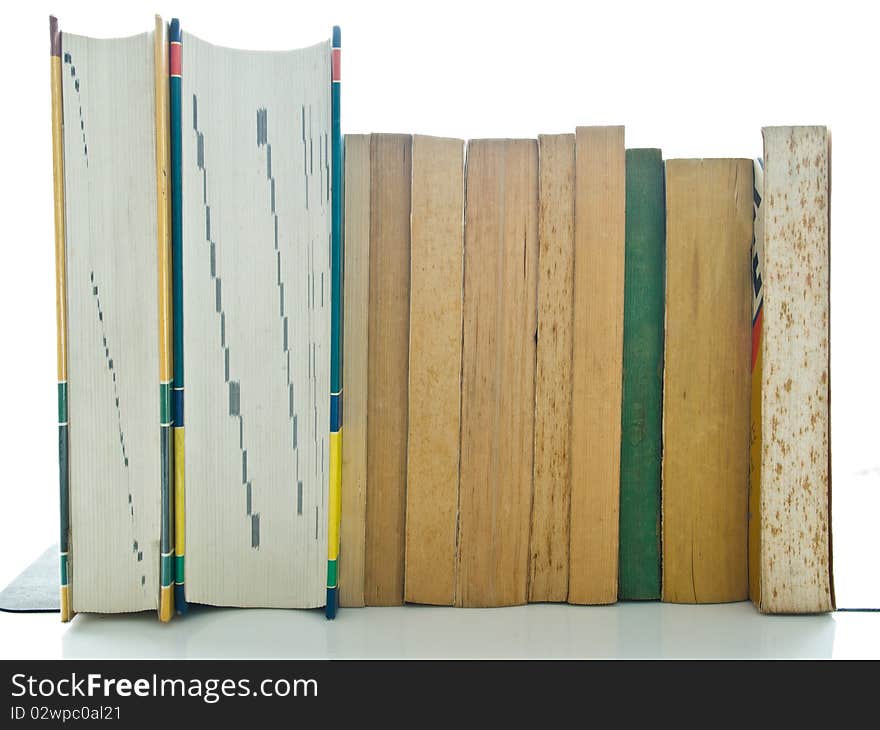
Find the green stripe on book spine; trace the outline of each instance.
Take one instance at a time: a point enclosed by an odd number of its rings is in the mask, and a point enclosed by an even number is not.
[[[328,587],[337,587],[337,560],[329,560],[328,563],[328,576],[327,581]]]
[[[171,382],[164,383],[160,383],[160,424],[163,426],[170,426],[172,421],[171,406]]]
[[[661,586],[660,544],[662,389],[665,277],[665,216],[664,171],[661,151],[657,149],[626,150],[626,209],[624,326],[620,479],[619,598],[634,600],[660,599]]]
[[[66,424],[68,420],[67,405],[67,382],[59,382],[57,395],[58,401],[58,420],[59,424]]]

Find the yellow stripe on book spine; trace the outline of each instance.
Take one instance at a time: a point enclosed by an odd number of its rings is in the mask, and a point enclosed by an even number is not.
[[[62,125],[62,74],[61,57],[51,56],[52,131],[53,153],[54,202],[56,273],[56,313],[57,335],[57,373],[59,382],[67,381],[67,318],[65,233],[63,138]]]
[[[184,475],[184,428],[174,428],[174,498],[175,520],[174,526],[175,542],[175,552],[178,559],[182,558],[185,553],[185,527],[184,512],[185,498]]]
[[[160,383],[170,382],[173,378],[172,365],[171,254],[169,188],[170,161],[168,65],[168,41],[166,24],[157,15],[154,39],[155,67],[155,95],[156,157],[158,272],[159,357]]]
[[[329,500],[328,558],[330,561],[338,559],[339,543],[341,492],[341,465],[342,443],[342,428],[339,432],[330,432],[330,453],[329,476],[330,487]]]
[[[69,622],[73,615],[71,608],[70,590],[69,586],[62,586],[60,592],[60,606],[61,620],[64,622]]]
[[[167,622],[171,620],[174,611],[173,592],[173,585],[171,586],[165,586],[160,589],[160,604],[159,617],[161,622]]]

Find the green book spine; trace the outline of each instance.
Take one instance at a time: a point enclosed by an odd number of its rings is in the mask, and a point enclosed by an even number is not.
[[[633,600],[655,600],[660,598],[661,586],[660,540],[661,499],[662,402],[663,349],[664,345],[665,235],[664,165],[660,149],[634,149],[626,151],[625,285],[620,480],[619,598]]]

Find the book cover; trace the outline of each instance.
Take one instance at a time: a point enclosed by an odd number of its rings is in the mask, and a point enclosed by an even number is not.
[[[651,600],[660,598],[661,565],[660,560],[660,529],[662,426],[662,389],[665,283],[665,207],[663,159],[660,149],[631,149],[626,151],[626,234],[620,480],[619,595],[620,599]]]
[[[409,337],[408,429],[406,483],[405,601],[409,602],[452,606],[455,599],[456,536],[458,528],[463,254],[464,180],[464,141],[416,135],[412,144],[411,259]]]
[[[568,596],[569,544],[569,518],[571,483],[571,444],[573,303],[575,138],[573,134],[538,136],[539,173],[537,329],[535,391],[534,466],[529,557],[529,602],[566,601]]]
[[[752,598],[763,613],[814,613],[834,610],[834,594],[831,568],[830,465],[830,142],[826,127],[764,127],[764,158],[763,193],[758,213],[762,237],[758,272],[761,284],[760,321],[754,387],[760,387],[760,401],[752,417],[761,421],[760,432],[755,428],[753,449],[760,449],[760,462],[753,469],[753,504],[758,508],[751,525],[753,535],[750,571],[754,576]]]
[[[456,606],[483,607],[524,604],[528,599],[529,535],[533,466],[538,243],[538,155],[536,140],[470,140],[466,176],[462,383],[460,501]]]
[[[748,595],[747,517],[751,311],[750,251],[752,235],[752,161],[727,159],[667,160],[666,166],[666,320],[663,400],[662,513],[662,600],[680,603],[712,603],[744,600]]]
[[[406,502],[406,468],[410,278],[410,234],[412,139],[410,135],[372,134],[370,158],[369,328],[367,390],[367,479],[365,573],[365,601],[367,605],[399,605],[403,603]]]
[[[569,602],[579,604],[613,604],[618,598],[618,567],[621,407],[625,250],[625,166],[624,127],[606,127],[579,127],[576,131],[576,165],[573,356],[572,364],[573,402],[572,413],[571,512]]]
[[[367,424],[370,260],[370,135],[345,135],[344,242],[345,249],[343,377],[346,384],[345,412],[346,432],[342,455],[341,479],[343,487],[341,494],[341,511],[344,518],[341,523],[339,574],[339,602],[342,607],[364,607],[367,476]]]

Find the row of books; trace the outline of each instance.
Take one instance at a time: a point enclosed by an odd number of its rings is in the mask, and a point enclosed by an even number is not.
[[[462,140],[403,135],[347,135],[345,139],[345,328],[346,438],[343,452],[340,584],[342,606],[418,603],[480,607],[545,602],[606,605],[619,599],[701,603],[752,599],[762,611],[788,613],[832,611],[829,458],[829,138],[825,127],[766,127],[762,159],[663,159],[660,149],[625,149],[624,127],[578,127],[575,133],[514,140]]]
[[[50,22],[58,332],[62,614],[156,610],[163,621],[195,604],[297,608],[402,604],[493,606],[542,601],[607,604],[619,598],[701,602],[752,599],[765,611],[800,612],[832,609],[828,507],[828,141],[824,127],[766,129],[763,169],[748,160],[663,160],[659,150],[625,150],[623,127],[596,127],[530,140],[455,140],[403,135],[340,135],[340,37],[294,52],[249,52],[213,46],[157,18],[155,31],[131,38],[102,40],[62,33]]]

